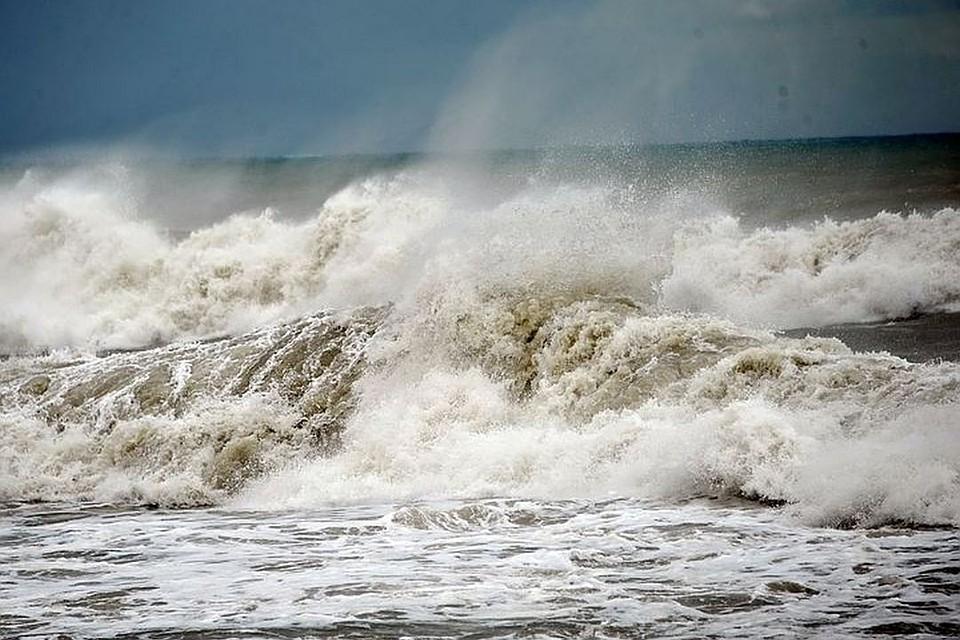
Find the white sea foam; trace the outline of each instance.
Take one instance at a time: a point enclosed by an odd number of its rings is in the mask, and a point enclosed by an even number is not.
[[[960,300],[960,211],[945,209],[931,216],[881,212],[872,218],[841,223],[825,220],[810,228],[763,229],[751,232],[744,230],[733,217],[723,217],[696,225],[677,234],[671,272],[662,284],[663,302],[667,307],[717,313],[737,321],[784,327],[796,327],[908,317],[914,313],[956,309]]]
[[[116,421],[108,432],[86,428],[82,423],[67,423],[61,432],[51,428],[43,416],[21,412],[5,412],[0,419],[0,500],[86,500],[159,504],[167,506],[190,506],[218,502],[247,475],[272,468],[303,453],[306,433],[293,427],[300,417],[290,406],[269,395],[250,395],[235,400],[202,400],[181,416],[143,416]]]
[[[333,457],[304,463],[254,483],[237,500],[237,505],[261,508],[424,498],[518,496],[539,498],[637,496],[675,499],[705,495],[738,495],[791,505],[790,510],[813,524],[863,526],[897,519],[930,523],[960,523],[960,426],[956,402],[960,371],[955,365],[911,365],[894,357],[856,355],[833,340],[790,340],[732,330],[730,325],[691,317],[623,318],[612,326],[584,326],[590,315],[567,318],[563,327],[544,325],[577,361],[559,369],[552,339],[534,357],[532,390],[520,399],[503,370],[488,376],[481,367],[404,369],[365,378],[363,401],[347,427],[342,451]],[[511,374],[529,376],[522,367]]]
[[[951,363],[916,365],[885,354],[855,354],[837,340],[780,338],[764,329],[885,318],[952,308],[960,296],[960,213],[949,208],[932,215],[881,214],[859,221],[752,230],[689,193],[653,200],[617,188],[537,184],[490,203],[457,193],[452,184],[423,171],[357,183],[324,202],[314,218],[296,223],[273,213],[235,216],[176,241],[136,216],[136,207],[119,194],[92,191],[81,183],[36,184],[28,177],[3,197],[0,345],[11,351],[61,346],[132,346],[180,340],[170,347],[72,362],[73,354],[8,360],[0,369],[0,495],[7,499],[99,499],[182,505],[218,502],[260,508],[429,497],[537,496],[550,497],[739,495],[780,504],[811,523],[859,526],[897,520],[960,524],[960,422],[956,419],[960,369]],[[291,320],[321,309],[374,306],[339,319]],[[236,334],[231,341],[204,345],[187,339],[223,333]]]
[[[284,221],[271,211],[235,216],[176,241],[137,214],[135,197],[72,177],[50,182],[26,177],[2,195],[0,260],[5,276],[0,287],[0,343],[7,351],[66,346],[126,347],[249,329],[316,309],[403,301],[436,304],[438,298],[523,292],[540,298],[551,294],[621,296],[667,309],[709,312],[756,325],[790,327],[873,320],[954,307],[960,298],[959,213],[948,209],[931,216],[882,213],[871,219],[839,224],[827,220],[810,227],[752,231],[690,194],[652,201],[614,187],[561,187],[537,184],[498,203],[479,205],[457,194],[452,185],[422,171],[385,179],[373,178],[351,186],[321,204],[315,217],[303,222]]]
[[[279,221],[274,211],[235,215],[213,226],[197,230],[178,242],[169,238],[150,221],[140,220],[121,194],[100,192],[81,182],[32,183],[28,176],[0,202],[0,262],[5,277],[0,285],[0,349],[18,351],[67,346],[115,348],[140,346],[186,338],[247,331],[282,318],[291,318],[320,307],[317,300],[325,281],[324,265],[344,239],[380,200],[375,195],[387,187],[377,179],[355,186],[332,198],[311,221],[300,223]]]

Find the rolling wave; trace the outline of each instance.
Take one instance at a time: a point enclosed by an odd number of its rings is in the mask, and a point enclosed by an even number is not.
[[[3,197],[0,345],[11,355],[0,363],[0,498],[7,500],[89,499],[182,506],[225,503],[250,508],[300,507],[324,503],[437,497],[638,495],[674,499],[732,494],[779,505],[811,523],[863,527],[891,521],[960,525],[960,366],[951,362],[911,363],[885,353],[856,353],[834,338],[784,337],[771,329],[894,318],[955,308],[960,296],[960,212],[948,208],[930,215],[880,213],[869,219],[754,230],[686,192],[653,201],[617,188],[535,184],[494,204],[469,202],[424,172],[360,181],[332,197],[308,221],[290,222],[274,214],[240,215],[177,239],[132,214],[121,198],[68,184],[38,186],[26,178]]]
[[[571,295],[620,296],[663,312],[690,311],[715,314],[754,326],[787,328],[905,317],[913,314],[956,309],[960,298],[960,212],[947,208],[932,215],[881,213],[868,219],[837,223],[827,220],[801,227],[745,229],[737,219],[686,193],[650,201],[622,188],[534,185],[495,204],[477,205],[455,195],[448,181],[413,171],[393,178],[373,178],[353,184],[327,200],[312,219],[286,222],[271,210],[233,217],[176,240],[150,220],[140,220],[126,195],[66,180],[50,184],[24,179],[0,198],[0,263],[6,276],[0,287],[0,351],[28,353],[51,348],[129,348],[243,331],[324,309],[420,300],[436,296]]]

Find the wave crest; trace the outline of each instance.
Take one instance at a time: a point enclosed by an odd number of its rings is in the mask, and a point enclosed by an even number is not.
[[[764,229],[745,232],[734,218],[725,217],[690,227],[677,235],[671,273],[662,284],[662,302],[670,308],[716,313],[732,320],[787,328],[899,318],[919,313],[957,309],[960,297],[960,211],[945,209],[932,215],[881,213],[869,219],[837,223],[827,219],[809,228]]]
[[[782,337],[768,328],[876,319],[952,308],[960,298],[960,213],[949,208],[932,215],[879,214],[867,220],[754,230],[692,198],[635,199],[614,188],[535,184],[492,203],[469,201],[432,177],[412,173],[355,184],[326,201],[316,217],[297,223],[273,214],[239,215],[176,241],[142,220],[120,200],[67,185],[38,187],[25,182],[3,199],[1,263],[10,275],[1,288],[0,344],[8,350],[63,346],[137,346],[177,340],[165,346],[97,357],[70,351],[0,363],[0,495],[5,499],[87,499],[143,501],[174,505],[220,503],[266,508],[356,500],[496,496],[579,497],[634,495],[677,498],[731,494],[782,504],[811,523],[863,527],[893,520],[960,524],[960,421],[956,419],[960,369],[955,363],[912,364],[887,354],[856,354],[836,339]]]

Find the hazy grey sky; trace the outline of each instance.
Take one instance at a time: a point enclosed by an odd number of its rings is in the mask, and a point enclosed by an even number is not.
[[[51,148],[120,145],[196,155],[297,154],[437,148],[465,148],[636,141],[658,142],[960,130],[960,0],[910,1],[707,0],[644,2],[389,0],[366,1],[234,0],[153,1],[127,0],[0,0],[0,154]]]

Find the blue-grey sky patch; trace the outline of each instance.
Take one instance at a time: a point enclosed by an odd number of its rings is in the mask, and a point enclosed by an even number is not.
[[[508,147],[601,142],[668,142],[724,139],[886,134],[960,129],[960,1],[693,0],[684,2],[597,2],[528,0],[515,2],[238,0],[160,1],[0,0],[0,153],[17,153],[52,147],[122,145],[195,155],[278,155],[447,148]]]

